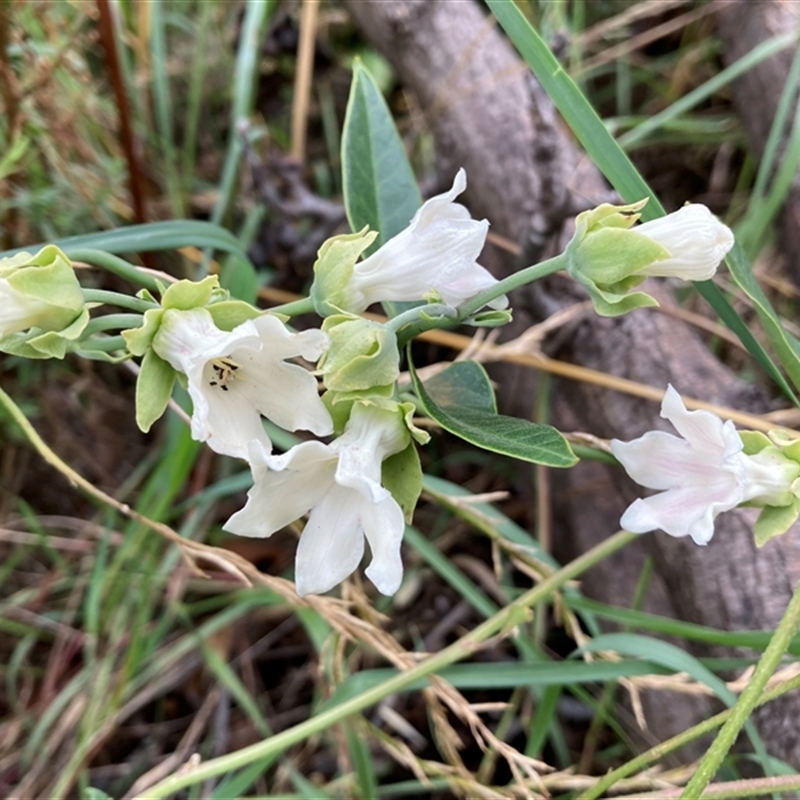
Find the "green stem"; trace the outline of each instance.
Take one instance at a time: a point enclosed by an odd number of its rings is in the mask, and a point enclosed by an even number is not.
[[[109,314],[90,320],[84,329],[82,336],[85,337],[95,333],[110,330],[119,330],[140,327],[142,323],[142,317],[138,314]]]
[[[122,336],[106,336],[102,337],[96,336],[82,341],[79,348],[80,354],[86,357],[91,357],[91,351],[108,352],[112,352],[122,350],[126,350],[127,344]]]
[[[415,682],[474,653],[480,644],[506,628],[518,624],[520,612],[531,607],[567,582],[637,538],[636,534],[620,531],[529,590],[516,600],[454,643],[410,669],[406,670],[351,699],[320,713],[308,720],[262,741],[221,757],[213,759],[163,780],[147,789],[146,800],[158,800],[209,778],[227,773],[281,752],[354,714],[359,713],[395,693],[402,691]]]
[[[314,306],[310,297],[307,297],[267,309],[272,313],[280,314],[292,317],[315,312]]]
[[[767,648],[764,652],[753,674],[728,718],[681,795],[682,800],[691,800],[701,797],[703,790],[713,778],[722,762],[732,746],[742,728],[749,718],[770,677],[774,674],[800,623],[800,584],[798,584],[786,610]]]
[[[480,293],[459,307],[459,316],[462,321],[466,319],[493,300],[521,286],[530,283],[566,268],[567,260],[563,253],[545,261],[520,270],[500,281],[496,284]]]
[[[393,317],[386,322],[385,326],[397,334],[401,328],[418,323],[432,327],[443,327],[442,323],[449,327],[458,322],[459,312],[450,305],[442,303],[433,303],[412,308]]]
[[[649,766],[660,759],[720,726],[731,717],[733,709],[726,709],[716,715],[669,739],[660,743],[605,775],[589,789],[579,795],[578,800],[596,800],[605,794],[607,790],[619,781]],[[772,701],[800,687],[800,675],[784,682],[760,696],[756,705],[760,706]]]
[[[141,313],[158,306],[150,301],[144,300],[121,293],[105,290],[89,289],[83,288],[84,301],[88,302],[112,305]]]
[[[160,292],[159,285],[155,278],[140,268],[117,256],[105,251],[85,248],[65,248],[66,255],[73,261],[84,262],[104,269],[122,277],[134,284],[148,289],[154,292]]]

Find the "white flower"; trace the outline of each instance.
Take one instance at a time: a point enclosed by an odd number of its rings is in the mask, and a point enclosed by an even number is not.
[[[363,556],[365,536],[373,557],[365,573],[383,594],[391,595],[400,587],[403,571],[400,548],[405,526],[402,509],[380,482],[382,460],[407,446],[408,433],[399,414],[356,403],[342,436],[329,445],[317,441],[303,442],[281,456],[270,456],[258,440],[250,444],[250,459],[254,481],[245,507],[230,518],[223,529],[242,536],[267,537],[311,510],[297,549],[295,575],[298,595],[324,593],[343,580],[357,568]]]
[[[35,254],[21,252],[12,257],[0,258],[0,339],[15,333],[37,327],[44,331],[61,331],[75,321],[84,308],[83,294],[71,264],[65,255],[56,246],[48,245]]]
[[[659,494],[635,501],[622,516],[620,525],[635,534],[660,529],[675,537],[690,535],[697,544],[706,545],[713,535],[715,516],[748,501],[763,505],[785,505],[789,498],[789,487],[797,475],[797,465],[782,459],[747,455],[742,452],[743,443],[731,421],[724,421],[708,411],[688,411],[674,387],[668,386],[662,404],[661,415],[672,423],[681,437],[659,431],[651,431],[631,442],[611,440],[611,450],[633,480],[648,488],[662,490]]]
[[[703,204],[689,204],[670,214],[636,226],[632,230],[647,237],[661,245],[671,254],[671,258],[655,261],[637,274],[661,277],[677,277],[685,280],[698,281],[711,279],[717,268],[734,244],[734,236],[730,229],[722,223]]]
[[[191,429],[193,438],[207,442],[215,452],[236,457],[248,458],[248,441],[257,440],[269,451],[271,444],[262,424],[262,415],[286,430],[308,429],[318,435],[329,435],[333,430],[331,418],[318,394],[317,381],[311,373],[299,365],[286,363],[284,359],[300,356],[310,361],[316,361],[327,347],[327,336],[321,331],[315,329],[292,334],[276,317],[266,314],[245,322],[228,333],[218,328],[207,310],[201,308],[190,310],[167,309],[152,344],[154,351],[174,368],[187,376],[188,388],[193,404]]]
[[[373,303],[385,301],[418,301],[431,292],[436,292],[444,302],[456,306],[498,282],[484,267],[476,262],[484,245],[489,225],[487,220],[473,220],[464,206],[453,201],[466,187],[466,172],[460,168],[450,191],[427,200],[415,214],[408,227],[387,242],[375,253],[355,265],[347,290],[348,299],[343,310],[359,314]],[[508,302],[504,296],[489,303],[493,308],[504,308]]]
[[[48,321],[52,314],[53,308],[51,304],[34,296],[28,295],[18,291],[11,285],[7,279],[0,277],[0,339],[15,332],[26,330],[32,327],[46,328]]]

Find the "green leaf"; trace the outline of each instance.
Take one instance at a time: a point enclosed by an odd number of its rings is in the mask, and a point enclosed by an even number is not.
[[[736,283],[752,301],[764,329],[782,364],[794,386],[800,389],[800,342],[785,330],[776,312],[754,277],[750,263],[741,247],[736,244],[727,259],[731,275]]]
[[[171,396],[175,380],[175,372],[171,366],[157,355],[153,350],[149,348],[143,357],[136,386],[136,423],[143,432],[148,432],[153,423],[163,415]]]
[[[232,297],[248,303],[255,303],[258,295],[258,274],[252,263],[247,259],[231,255],[223,264],[219,272],[220,285],[229,291]]]
[[[611,633],[596,637],[576,651],[577,653],[611,650],[626,656],[637,657],[659,665],[677,673],[684,672],[698,682],[707,686],[729,707],[733,707],[737,701],[737,696],[726,686],[725,682],[693,656],[673,644],[639,634],[625,633]],[[766,756],[763,744],[752,722],[748,721],[745,725],[745,729],[760,757]]]
[[[343,186],[346,212],[352,230],[358,231],[367,226],[380,234],[366,253],[371,253],[406,227],[422,202],[418,187],[388,107],[374,79],[360,61],[356,61],[344,124],[342,144]]]
[[[210,248],[236,254],[247,260],[247,255],[234,235],[229,231],[215,224],[197,220],[175,220],[122,227],[113,230],[62,238],[48,243],[57,245],[69,255],[69,250],[89,248],[103,250],[112,253],[134,253],[177,249],[187,246],[202,248]],[[41,244],[18,248],[0,253],[0,257],[10,256],[23,251],[45,246]]]
[[[383,461],[381,469],[381,483],[390,492],[401,508],[407,523],[411,523],[416,505],[422,490],[423,476],[420,460],[415,444],[412,440],[405,449],[391,456]]]
[[[671,671],[652,661],[625,659],[617,662],[596,661],[592,663],[571,661],[528,663],[456,664],[441,669],[436,674],[459,690],[479,689],[484,691],[495,689],[511,689],[521,686],[542,687],[599,682],[640,675],[657,674],[667,674]],[[389,667],[365,670],[347,677],[330,698],[325,701],[321,710],[327,710],[369,690],[397,674],[397,670]],[[422,678],[405,688],[403,692],[420,690],[429,686],[429,679]]]
[[[425,381],[425,389],[436,404],[443,407],[456,406],[464,406],[496,413],[497,409],[494,392],[488,375],[482,366],[473,360],[456,361],[444,370]]]
[[[796,498],[792,504],[783,507],[765,506],[762,510],[754,526],[754,534],[756,546],[761,547],[771,539],[785,533],[794,523],[800,515],[800,499]]]
[[[521,419],[497,414],[484,407],[464,406],[455,404],[442,406],[435,402],[423,385],[409,359],[409,368],[415,390],[426,413],[444,429],[472,444],[489,451],[552,467],[569,467],[578,462],[564,438],[554,427]]]

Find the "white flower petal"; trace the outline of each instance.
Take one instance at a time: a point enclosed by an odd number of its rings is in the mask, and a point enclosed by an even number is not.
[[[634,231],[647,236],[663,246],[671,253],[671,258],[655,262],[641,272],[645,275],[671,277],[700,281],[710,279],[723,259],[733,246],[734,238],[729,228],[722,223],[702,204],[690,204],[666,216],[637,226]]]
[[[193,403],[191,423],[193,439],[206,442],[215,452],[233,457],[247,459],[248,442],[258,440],[267,450],[271,450],[271,443],[264,429],[261,417],[253,406],[249,394],[234,382],[224,392],[219,385],[210,386],[216,377],[209,363],[205,365],[202,380],[189,383],[188,390]]]
[[[626,511],[621,520],[622,527],[637,533],[660,529],[673,536],[691,536],[697,544],[706,544],[713,536],[715,516],[748,501],[760,505],[785,505],[793,501],[792,487],[800,472],[800,465],[780,454],[775,447],[751,456],[744,454],[742,441],[732,424],[707,411],[688,411],[677,392],[669,385],[663,400],[661,415],[669,420],[684,438],[654,430],[631,442],[611,441],[611,450],[633,480],[650,488],[666,490],[649,498],[636,500]]]
[[[263,427],[262,416],[289,430],[308,429],[319,435],[329,435],[333,429],[332,420],[318,393],[317,382],[313,375],[298,365],[286,363],[283,359],[298,356],[314,359],[327,347],[327,336],[320,331],[292,334],[277,318],[267,314],[241,324],[228,333],[217,328],[210,313],[206,309],[182,310],[170,309],[164,312],[161,326],[153,341],[155,352],[170,363],[173,368],[186,374],[193,403],[192,432],[196,439],[207,442],[218,453],[246,459],[248,442],[254,438],[269,448],[269,439]]]
[[[0,338],[33,327],[43,327],[51,310],[52,306],[44,301],[20,292],[4,278],[0,278]]]
[[[400,408],[393,412],[357,402],[342,436],[329,445],[315,441],[298,444],[283,455],[271,456],[263,444],[256,440],[249,443],[249,456],[254,480],[246,506],[227,521],[223,529],[245,536],[267,536],[311,510],[298,547],[295,570],[297,590],[301,595],[328,591],[356,569],[364,553],[364,537],[369,540],[372,558],[367,574],[381,592],[392,595],[402,580],[400,546],[405,527],[403,512],[391,495],[380,483],[382,460],[407,446],[409,437]]]
[[[669,420],[681,436],[699,450],[715,451],[724,457],[740,452],[744,446],[731,420],[724,422],[714,414],[705,410],[687,411],[679,394],[670,384],[667,388],[662,403],[661,416]]]
[[[405,448],[408,440],[408,433],[396,413],[358,404],[354,408],[343,435],[332,445],[339,453],[339,462],[336,472],[336,482],[356,490],[376,504],[390,495],[380,484],[382,463],[385,458]]]
[[[285,430],[309,430],[319,436],[325,436],[333,433],[333,422],[327,409],[319,396],[316,378],[308,371],[297,365],[275,360],[265,347],[262,351],[255,353],[237,350],[231,354],[231,359],[240,366],[235,378],[228,385],[228,394],[232,394],[235,390],[241,392],[255,411],[266,417]]]
[[[290,332],[279,319],[268,313],[264,313],[252,321],[259,335],[264,342],[268,341],[270,346],[270,355],[273,360],[281,360],[289,358],[300,357],[315,363],[325,351],[329,343],[328,335],[319,329],[313,329],[296,333]]]
[[[466,175],[463,169],[457,173],[451,190],[425,202],[412,219],[408,227],[387,242],[376,252],[354,267],[348,293],[351,297],[346,310],[359,313],[372,303],[384,301],[418,301],[431,292],[439,292],[446,302],[461,302],[498,282],[476,262],[485,243],[489,225],[487,220],[473,220],[465,207],[452,201],[466,188]],[[502,299],[497,299],[492,305],[502,308]]]
[[[327,592],[347,577],[358,567],[364,552],[364,537],[360,528],[359,516],[360,506],[358,495],[350,489],[333,485],[312,512],[301,536],[296,555],[295,578],[297,593],[302,596]]]
[[[638,439],[628,442],[612,440],[610,444],[612,452],[628,473],[631,478],[641,485],[653,489],[667,489],[682,485],[688,477],[692,476],[698,480],[719,468],[721,453],[716,450],[702,450],[694,447],[684,439],[662,431],[650,431]]]
[[[457,306],[484,290],[496,285],[497,281],[484,267],[475,263],[455,280],[439,288],[439,292],[445,302]],[[508,298],[504,295],[497,298],[488,304],[491,308],[499,309],[508,307]]]
[[[243,536],[266,537],[296,520],[320,502],[334,484],[336,457],[328,445],[314,441],[299,444],[282,456],[270,457],[259,442],[250,442],[249,455],[253,471],[254,484],[248,493],[248,500],[246,506],[231,517],[223,526],[224,530]]]
[[[390,495],[380,502],[372,504],[361,503],[361,524],[369,545],[372,556],[371,562],[365,571],[367,576],[381,593],[388,596],[392,595],[399,589],[403,575],[403,566],[401,556],[401,545],[405,527],[403,513],[396,501]]]
[[[623,515],[620,525],[631,532],[640,533],[660,529],[675,537],[691,536],[696,543],[705,544],[711,539],[714,529],[714,520],[718,514],[736,507],[743,498],[740,488],[732,479],[727,484],[723,481],[714,486],[706,484],[686,488],[674,489],[634,502]]]

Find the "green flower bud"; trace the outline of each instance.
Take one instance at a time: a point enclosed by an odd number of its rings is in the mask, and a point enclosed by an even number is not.
[[[70,341],[77,339],[88,321],[82,290],[69,260],[61,250],[53,245],[48,245],[35,254],[20,253],[10,258],[0,259],[0,350],[33,358],[63,357]]]
[[[318,364],[326,388],[335,392],[356,392],[394,384],[400,373],[399,365],[400,357],[394,333],[381,324],[349,315],[340,314],[325,318],[322,329],[330,337],[330,347]]]
[[[647,200],[624,206],[603,205],[579,215],[576,220],[576,233],[565,251],[568,273],[586,288],[598,314],[605,316],[616,316],[640,307],[657,305],[655,299],[643,292],[630,292],[648,276],[671,277],[697,281],[710,279],[734,242],[733,233],[702,204],[690,204],[671,214],[633,228]]]
[[[323,317],[338,313],[354,305],[353,289],[351,285],[351,281],[356,263],[360,257],[374,241],[378,234],[365,228],[359,232],[335,236],[324,242],[319,251],[317,260],[314,265],[315,277],[310,293],[316,312]]]

